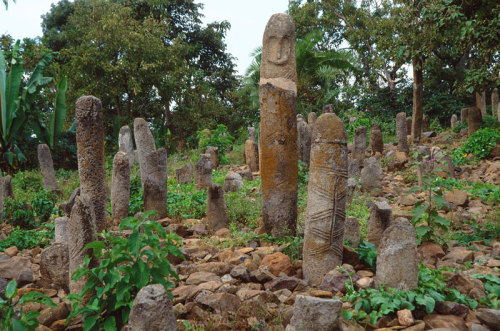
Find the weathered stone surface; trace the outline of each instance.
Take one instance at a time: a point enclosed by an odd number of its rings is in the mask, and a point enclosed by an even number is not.
[[[388,200],[384,198],[378,198],[371,207],[370,212],[370,216],[368,221],[367,230],[367,240],[377,247],[382,237],[383,232],[391,225],[393,219],[392,212],[392,208]]]
[[[498,88],[495,88],[492,90],[491,97],[492,114],[493,116],[497,115],[495,113],[497,109],[499,106],[499,99]]]
[[[135,142],[137,150],[137,157],[140,165],[141,181],[143,188],[146,177],[145,172],[147,168],[146,159],[147,156],[156,150],[155,141],[147,122],[142,118],[134,118],[134,134]]]
[[[128,216],[128,212],[130,199],[130,165],[128,156],[125,152],[119,151],[116,154],[113,160],[112,186],[111,193],[111,198],[112,218],[115,223],[119,223],[124,218]]]
[[[406,114],[403,112],[401,112],[396,115],[396,130],[398,141],[398,151],[406,153],[410,152],[409,151],[408,143],[407,138],[408,133],[407,128]]]
[[[57,190],[58,186],[57,185],[57,180],[55,174],[51,153],[48,145],[44,144],[39,144],[37,148],[38,161],[39,161],[41,173],[42,173],[42,181],[44,189],[51,191],[53,190]]]
[[[60,218],[56,218],[54,222],[55,226],[55,230],[54,241],[56,243],[63,243],[67,244],[67,225],[69,221],[69,217],[58,217]]]
[[[177,330],[177,323],[170,299],[163,286],[159,284],[153,284],[143,288],[138,292],[131,309],[128,324],[129,330],[138,331],[162,330],[167,331],[173,331]]]
[[[482,115],[480,110],[476,107],[470,107],[468,110],[468,134],[471,135],[480,128],[480,127],[482,123]]]
[[[378,253],[376,265],[376,275],[374,279],[376,289],[384,283],[388,287],[395,288],[399,290],[412,290],[418,285],[418,265],[417,254],[416,237],[414,228],[409,221],[403,218],[399,218],[390,225],[383,233],[380,241],[377,247]]]
[[[193,166],[190,162],[179,168],[175,170],[177,181],[180,184],[188,184],[193,182]]]
[[[29,258],[18,256],[13,256],[15,257],[0,260],[0,278],[4,278],[9,280],[17,278],[20,273],[24,271],[31,271],[31,267],[32,265]]]
[[[292,319],[286,329],[288,331],[310,330],[321,331],[328,331],[336,328],[342,307],[342,302],[339,300],[327,299],[298,295],[295,300]]]
[[[250,140],[254,142],[256,142],[256,129],[253,127],[248,127],[248,140]]]
[[[82,266],[85,256],[93,256],[93,252],[92,249],[84,249],[85,246],[96,239],[94,235],[96,233],[95,224],[91,221],[94,219],[93,210],[91,206],[89,197],[82,194],[75,199],[75,203],[72,209],[70,220],[67,226],[68,240],[69,264],[69,275],[72,275],[75,270]],[[88,278],[84,276],[77,281],[71,280],[69,282],[69,289],[71,293],[80,293]],[[91,268],[96,265],[96,261],[92,259],[89,267]],[[91,298],[88,295],[85,301]]]
[[[357,180],[354,178],[350,177],[347,181],[346,203],[347,204],[351,204],[354,194],[357,184]]]
[[[152,210],[157,212],[159,218],[163,218],[167,216],[167,151],[163,148],[158,149],[145,156],[145,170],[143,173],[145,177],[144,184],[143,198],[144,202],[144,211]]]
[[[237,173],[230,173],[225,177],[224,181],[224,185],[223,186],[224,192],[236,192],[242,190],[244,187],[243,180],[241,176]]]
[[[201,190],[207,188],[211,185],[212,181],[212,166],[211,159],[209,154],[200,154],[199,159],[195,166],[195,184],[197,190]]]
[[[367,128],[364,126],[360,126],[356,128],[356,129],[354,137],[352,154],[352,158],[361,162],[365,159],[366,146],[367,134]]]
[[[315,112],[311,112],[308,114],[307,121],[310,126],[311,124],[311,133],[312,131],[312,126],[316,121],[317,120],[317,116]]]
[[[461,206],[466,206],[468,203],[468,196],[466,192],[457,189],[453,189],[453,191],[449,191],[445,192],[444,197],[446,202],[456,204],[454,205]]]
[[[451,330],[462,331],[467,331],[468,329],[464,321],[461,317],[453,315],[445,315],[431,314],[424,317],[424,321],[427,329],[432,329],[443,328]]]
[[[476,315],[476,316],[479,320],[480,321],[488,326],[493,329],[499,330],[500,328],[500,310],[496,309],[481,309]]]
[[[341,119],[334,114],[328,113],[322,115],[317,119],[312,136],[311,161],[309,176],[307,214],[306,218],[303,255],[304,262],[303,267],[304,278],[313,284],[318,284],[328,271],[342,264],[342,251],[345,223],[345,211],[348,161],[347,160],[347,136]]]
[[[451,125],[452,130],[454,128],[458,125],[458,118],[456,114],[453,114],[450,121],[452,122],[450,123]]]
[[[363,190],[368,191],[381,188],[383,176],[383,170],[378,161],[375,157],[371,157],[364,160],[364,166],[361,172],[361,183]]]
[[[468,122],[468,114],[469,108],[462,108],[461,111],[461,116],[460,120],[462,124],[467,124]]]
[[[345,227],[344,240],[348,240],[351,242],[353,247],[357,247],[359,245],[360,241],[360,236],[359,223],[357,218],[352,216],[347,218],[345,225]]]
[[[103,114],[100,100],[92,96],[83,96],[77,100],[75,108],[76,132],[78,167],[80,182],[81,195],[86,195],[93,210],[93,219],[95,230],[99,232],[103,230],[106,224],[106,217],[107,187],[105,175],[104,140]]]
[[[47,308],[41,311],[41,312],[37,319],[41,325],[50,326],[55,322],[58,320],[64,319],[68,316],[70,311],[69,306],[69,304],[62,302],[61,302],[54,308]]]
[[[321,290],[329,291],[334,294],[338,292],[346,293],[346,285],[351,279],[354,283],[360,278],[358,274],[354,274],[351,276],[348,274],[349,270],[345,270],[348,272],[343,272],[337,269],[333,269],[328,272],[323,278],[319,287],[317,287]]]
[[[435,243],[431,242],[423,242],[418,248],[418,253],[419,261],[424,264],[433,265],[435,266],[438,260],[442,258],[445,254],[442,248],[442,247]]]
[[[252,171],[249,169],[241,169],[243,170],[238,170],[237,173],[244,179],[250,181],[254,180],[253,179]]]
[[[68,246],[64,243],[59,242],[53,244],[42,251],[40,259],[40,271],[41,277],[39,284],[43,287],[51,287],[57,289],[63,289],[68,292],[69,278],[69,259]]]
[[[412,118],[406,118],[407,130],[407,135],[410,135],[411,137],[412,123]]]
[[[61,204],[61,208],[63,209],[65,213],[68,218],[70,217],[72,208],[74,204],[76,197],[80,195],[81,191],[79,187],[74,190],[73,191],[68,201],[68,202]]]
[[[226,204],[224,196],[224,190],[220,184],[210,184],[208,189],[207,200],[207,219],[209,227],[212,231],[216,231],[220,229],[229,227],[229,218]]]
[[[379,123],[375,123],[370,126],[370,146],[373,154],[378,153],[376,152],[383,153],[384,144],[383,143],[383,138],[381,130],[381,127]]]
[[[270,272],[276,276],[278,276],[282,272],[288,275],[293,275],[294,269],[289,257],[284,254],[280,252],[277,252],[266,256],[261,260],[260,266],[268,267]]]
[[[218,147],[211,146],[207,146],[205,152],[205,154],[209,154],[210,156],[211,161],[212,165],[212,169],[216,169],[218,168],[220,163],[219,160],[219,152]]]
[[[260,167],[262,183],[262,213],[265,232],[276,237],[295,234],[297,215],[298,171],[297,125],[296,116],[296,85],[297,79],[295,59],[294,26],[292,19],[287,14],[276,14],[271,17],[266,26],[263,39],[262,58],[259,93],[261,113],[260,132],[259,136],[261,140],[260,157]]]
[[[197,298],[196,302],[203,306],[207,306],[213,309],[220,314],[224,313],[225,314],[237,311],[240,306],[241,302],[239,298],[236,295],[228,293],[214,293],[212,294],[206,295],[201,298]]]
[[[309,126],[306,122],[303,116],[299,114],[297,117],[297,124],[298,140],[299,156],[299,160],[309,165],[310,160],[311,144],[311,135],[312,133]]]
[[[348,157],[348,176],[349,178],[358,177],[360,176],[360,165],[359,161]]]
[[[430,118],[426,115],[425,114],[422,118],[422,132],[426,132],[430,131]]]
[[[476,102],[476,106],[480,111],[482,116],[483,115],[487,115],[486,110],[486,93],[485,91],[475,92]]]
[[[133,167],[135,159],[134,147],[131,130],[130,129],[128,125],[127,125],[120,127],[118,143],[119,145],[119,151],[126,153],[129,162],[129,166],[130,170]]]
[[[249,139],[245,142],[244,154],[245,158],[245,162],[246,164],[252,172],[258,172],[259,170],[259,152],[257,143]]]

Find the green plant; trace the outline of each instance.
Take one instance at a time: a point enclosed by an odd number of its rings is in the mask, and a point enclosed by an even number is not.
[[[40,292],[34,291],[27,293],[22,296],[17,304],[20,308],[19,311],[16,310],[13,301],[17,294],[17,282],[13,280],[7,284],[5,291],[5,299],[0,298],[0,329],[6,331],[19,331],[26,330],[31,331],[36,329],[39,324],[38,317],[41,313],[33,310],[25,313],[24,310],[23,305],[29,302],[33,302],[53,308],[57,305],[47,296]]]
[[[219,160],[221,164],[227,164],[227,159],[225,158],[225,154],[228,150],[229,146],[233,145],[234,138],[229,132],[226,126],[222,124],[218,124],[216,129],[211,131],[206,129],[197,132],[198,144],[199,148],[204,152],[207,146],[218,147]]]
[[[455,133],[459,133],[462,129],[467,129],[468,127],[467,123],[465,123],[459,122],[453,129],[452,131]]]
[[[386,315],[394,315],[396,311],[403,309],[416,310],[421,310],[428,314],[433,313],[436,302],[449,301],[453,301],[467,305],[472,309],[476,308],[479,303],[454,289],[448,288],[446,284],[447,277],[441,272],[446,269],[432,270],[421,264],[419,267],[419,276],[418,285],[415,289],[399,291],[395,289],[382,286],[378,289],[361,289],[356,293],[351,278],[346,284],[346,294],[341,301],[354,303],[354,310],[346,310],[341,313],[345,319],[367,320],[365,324],[370,324],[374,326],[379,318]]]
[[[4,208],[2,212],[2,218],[8,223],[14,226],[18,226],[24,229],[31,229],[35,228],[38,224],[35,219],[33,208],[29,204],[24,201],[18,201],[8,197],[7,198],[4,203]]]
[[[446,189],[451,190],[455,188],[460,190],[464,190],[476,197],[484,201],[500,202],[500,186],[494,184],[488,183],[465,181],[454,178],[447,178],[445,179],[438,177],[434,180],[434,184],[437,186],[445,187]]]
[[[355,250],[358,254],[360,259],[368,265],[374,272],[376,269],[376,259],[378,254],[375,247],[372,243],[365,241],[361,241],[359,245],[355,249]]]
[[[178,185],[174,179],[169,179],[168,183],[169,191],[167,198],[167,203],[168,213],[171,217],[194,218],[201,218],[204,214],[206,210],[207,190],[196,190],[194,184]]]
[[[289,256],[291,260],[296,260],[301,258],[302,256],[303,238],[300,236],[288,236],[281,238],[274,237],[267,234],[263,234],[256,237],[263,242],[269,242],[277,245],[282,246],[282,251],[285,255]]]
[[[453,152],[453,160],[455,164],[463,164],[467,162],[467,156],[472,153],[476,161],[484,158],[488,157],[492,148],[497,145],[500,141],[500,131],[497,129],[489,128],[485,128],[479,130],[475,132],[469,137],[464,145]]]
[[[56,201],[57,201],[57,197],[55,193],[44,190],[41,190],[34,198],[32,201],[32,206],[36,217],[42,222],[46,222],[50,217],[53,213]]]
[[[483,280],[485,289],[487,296],[487,298],[480,299],[480,303],[490,308],[498,309],[500,305],[499,297],[500,299],[500,277],[490,274],[476,274],[471,276],[474,278]]]
[[[434,171],[445,171],[437,166],[434,158],[422,158],[424,159],[416,164],[420,169],[422,186],[413,187],[407,192],[410,194],[416,191],[421,190],[426,193],[426,199],[417,202],[412,212],[413,216],[411,222],[415,227],[417,240],[417,244],[426,241],[433,241],[439,244],[446,244],[443,236],[439,230],[446,232],[450,227],[450,221],[440,215],[438,211],[447,207],[443,197],[444,189],[441,187],[435,187],[435,181],[436,175]]]
[[[26,230],[18,228],[13,229],[9,236],[6,239],[0,240],[0,251],[4,251],[7,247],[16,246],[19,250],[35,248],[36,247],[45,247],[49,245],[51,240],[54,236],[53,224],[44,224],[44,227],[32,230]]]
[[[135,297],[140,289],[150,284],[162,284],[169,295],[171,295],[169,288],[174,285],[168,278],[173,277],[178,279],[176,272],[172,269],[168,259],[169,254],[179,257],[183,256],[176,244],[181,244],[181,238],[172,233],[168,234],[160,224],[149,219],[156,213],[150,211],[144,213],[142,221],[133,217],[124,218],[119,226],[120,231],[127,229],[132,231],[128,238],[116,236],[107,231],[97,234],[102,240],[89,243],[85,249],[93,249],[93,254],[99,265],[93,268],[88,268],[92,258],[86,255],[83,267],[76,270],[72,275],[72,279],[77,280],[84,276],[88,277],[85,285],[80,294],[72,294],[67,298],[73,302],[73,310],[66,321],[81,314],[84,320],[83,326],[84,330],[119,330],[128,320],[130,311]],[[86,296],[91,296],[87,304],[82,306],[82,299]]]
[[[456,241],[456,243],[462,246],[473,247],[472,242],[484,240],[485,245],[490,245],[491,241],[500,237],[500,224],[495,224],[488,221],[485,225],[481,225],[473,221],[464,221],[464,223],[468,223],[471,227],[470,231],[466,232],[460,231],[453,232],[451,238]]]
[[[14,46],[10,62],[8,67],[2,50],[0,50],[0,139],[2,155],[9,165],[15,166],[17,162],[22,162],[26,160],[25,156],[15,143],[16,138],[19,131],[26,122],[30,113],[35,106],[36,97],[40,90],[53,79],[42,75],[45,68],[52,60],[55,55],[54,52],[49,53],[36,65],[35,69],[25,84],[23,84],[23,77],[24,75],[23,64],[20,57],[20,40]]]

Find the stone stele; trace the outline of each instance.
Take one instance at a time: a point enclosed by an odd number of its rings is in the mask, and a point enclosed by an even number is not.
[[[133,167],[135,159],[134,146],[131,131],[128,125],[127,125],[120,127],[119,136],[119,151],[126,153],[129,161],[129,165],[130,169]]]
[[[326,113],[317,118],[312,137],[311,160],[308,189],[308,202],[307,206],[303,254],[304,256],[303,271],[305,279],[315,285],[319,284],[327,272],[342,264],[343,241],[345,225],[345,216],[346,191],[348,172],[347,145],[347,135],[342,120],[333,113]]]
[[[42,174],[42,181],[44,189],[51,191],[53,190],[57,190],[57,182],[53,165],[53,161],[51,155],[51,153],[48,144],[39,144],[37,148],[38,158],[40,166],[40,170]]]
[[[262,211],[264,227],[264,231],[270,235],[281,237],[287,235],[294,235],[296,231],[298,180],[298,157],[297,134],[296,105],[296,84],[297,80],[295,56],[294,33],[294,24],[290,16],[283,14],[274,14],[267,23],[263,39],[259,94],[261,113],[260,131],[261,147],[260,167],[262,183]]]
[[[81,195],[87,195],[92,206],[95,219],[95,228],[97,232],[102,231],[106,224],[107,209],[106,205],[107,201],[107,186],[105,172],[104,139],[103,116],[101,101],[93,96],[82,96],[77,100],[75,108],[77,154],[80,183]]]
[[[128,216],[128,212],[130,199],[130,170],[128,154],[122,151],[118,151],[113,160],[112,186],[111,193],[111,204],[113,221],[117,224],[124,218]]]

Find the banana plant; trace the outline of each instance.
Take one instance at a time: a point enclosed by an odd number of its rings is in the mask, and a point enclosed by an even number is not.
[[[34,108],[36,99],[42,87],[51,82],[52,78],[43,76],[43,72],[45,68],[52,60],[55,54],[54,52],[49,53],[42,58],[25,84],[23,84],[23,79],[24,73],[22,61],[20,59],[20,40],[13,46],[12,57],[8,66],[3,52],[0,49],[0,134],[1,152],[4,159],[13,167],[15,161],[21,162],[26,159],[22,152],[15,143],[17,135],[20,129],[26,122],[29,114]]]
[[[48,127],[38,118],[37,127],[34,128],[36,134],[38,138],[46,143],[53,152],[56,145],[56,139],[62,131],[63,126],[66,114],[66,102],[67,80],[67,76],[58,81],[56,95],[54,100],[54,104],[53,111],[50,113]]]

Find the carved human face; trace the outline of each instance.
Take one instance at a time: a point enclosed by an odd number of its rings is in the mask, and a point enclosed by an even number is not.
[[[267,41],[267,46],[269,50],[269,56],[268,61],[277,65],[281,65],[286,63],[289,59],[291,50],[291,39],[289,35],[277,34],[269,37]]]

